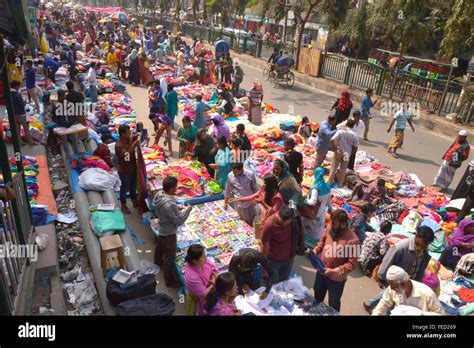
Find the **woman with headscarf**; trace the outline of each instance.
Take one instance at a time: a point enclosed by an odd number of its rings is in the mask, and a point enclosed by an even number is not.
[[[293,175],[289,171],[289,166],[287,162],[282,159],[278,159],[274,161],[273,172],[277,178],[279,187],[279,190],[285,204],[289,204],[292,200],[297,206],[301,206],[303,202],[301,189]]]
[[[312,208],[316,212],[314,220],[303,216],[303,225],[305,232],[305,245],[311,248],[314,248],[321,237],[325,228],[326,214],[327,210],[332,211],[331,202],[330,185],[324,180],[325,168],[319,167],[314,170],[314,181],[308,193],[308,195],[305,201],[305,205]]]
[[[336,118],[336,125],[348,119],[350,114],[350,112],[353,106],[352,102],[350,98],[350,95],[348,91],[344,91],[331,108],[331,110],[335,109],[336,110],[335,114]]]
[[[139,85],[140,83],[140,72],[138,58],[138,53],[137,49],[133,49],[129,56],[128,55],[127,59],[129,63],[129,76],[130,84],[134,85]]]
[[[445,249],[438,261],[446,267],[454,269],[463,255],[474,252],[474,219],[463,219],[456,228],[454,232],[449,239],[449,245]]]
[[[213,138],[207,134],[207,132],[205,128],[198,129],[196,143],[194,148],[193,155],[196,159],[205,165],[210,175],[214,178],[215,170],[208,165],[214,162],[214,158],[217,151],[217,147],[216,146]]]
[[[141,50],[140,49],[139,60],[138,58],[139,65],[140,75],[142,83],[146,85],[150,80],[151,79],[150,66],[147,55],[146,55],[145,51]]]
[[[218,139],[223,136],[224,136],[229,143],[230,139],[230,132],[229,128],[226,124],[224,118],[219,114],[214,114],[211,119],[213,123],[213,127],[212,129],[211,136],[216,139]]]

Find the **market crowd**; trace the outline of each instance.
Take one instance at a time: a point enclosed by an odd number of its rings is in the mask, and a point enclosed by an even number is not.
[[[386,315],[394,306],[404,305],[415,307],[425,314],[446,314],[437,297],[440,288],[437,273],[441,265],[454,269],[464,255],[471,254],[474,247],[474,221],[469,216],[474,200],[473,164],[459,185],[457,197],[467,198],[456,218],[459,224],[438,261],[429,255],[428,248],[439,230],[428,217],[417,222],[413,229],[414,235],[388,247],[388,238],[392,231],[392,222],[386,217],[376,227],[370,222],[376,214],[397,203],[398,196],[385,178],[378,177],[368,185],[353,178],[360,138],[368,140],[372,108],[378,103],[369,88],[359,108],[355,107],[348,92],[343,92],[331,107],[333,111],[316,129],[306,116],[302,118],[295,132],[283,132],[284,155],[274,161],[272,172],[264,176],[262,186],[245,162],[253,150],[243,122],[232,131],[226,121],[238,104],[247,111],[250,123],[261,124],[264,95],[262,84],[256,80],[248,92],[240,88],[245,71],[228,51],[214,53],[206,48],[202,40],[195,37],[190,44],[180,32],[175,35],[162,28],[145,28],[134,21],[111,21],[93,12],[66,10],[53,10],[42,17],[35,37],[39,47],[50,46],[35,59],[23,59],[21,49],[11,44],[7,56],[17,131],[23,128],[28,143],[33,144],[25,114],[26,102],[19,89],[24,81],[28,97],[40,112],[35,76],[42,73],[54,83],[61,65],[68,70],[67,90],[58,91],[58,102],[66,100],[72,103],[96,102],[98,98],[97,78],[113,74],[126,80],[132,85],[148,85],[149,118],[155,128],[149,132],[141,122],[133,129],[125,124],[118,127],[118,140],[105,133],[94,154],[117,168],[121,183],[120,196],[122,213],[131,214],[126,198],[131,198],[134,207],[138,206],[137,179],[138,147],[162,142],[168,148],[167,157],[173,157],[173,130],[179,143],[178,157],[198,160],[223,189],[225,208],[232,206],[246,223],[260,230],[260,250],[242,249],[231,258],[228,272],[219,273],[217,268],[206,256],[206,249],[197,243],[187,248],[185,278],[187,314],[208,315],[241,315],[234,303],[235,296],[265,286],[259,297],[265,300],[274,284],[290,279],[296,255],[306,255],[317,270],[313,287],[315,300],[322,302],[328,294],[329,306],[340,312],[342,295],[350,272],[360,266],[363,273],[378,282],[383,291],[363,304],[371,314]],[[178,183],[174,176],[163,179],[163,190],[153,197],[154,210],[160,222],[154,260],[162,268],[167,287],[182,287],[173,264],[177,253],[177,232],[190,216],[192,207],[182,207],[175,199]],[[212,104],[218,104],[213,113],[201,94],[196,95],[193,107],[195,118],[180,115],[178,95],[170,78],[154,74],[150,68],[153,63],[169,62],[171,56],[175,69],[173,82],[193,77],[198,84],[212,85]],[[468,134],[463,129],[443,157],[443,162],[434,183],[444,190],[450,185],[456,170],[469,156]],[[394,114],[386,132],[395,131],[387,151],[395,157],[403,142],[405,129],[409,126],[415,131],[410,110],[404,106]],[[310,144],[315,150],[313,181],[307,191],[302,185],[305,174],[304,157],[298,146],[301,142]],[[87,126],[86,115],[75,114],[68,118],[53,117],[57,127]],[[342,204],[350,209],[334,209],[332,190],[350,187],[352,194]],[[78,55],[95,58],[84,77],[78,77]],[[360,251],[357,255],[340,255],[331,251],[353,247]],[[79,139],[76,134],[70,138],[76,153]],[[72,44],[64,44],[63,35],[72,39]],[[263,268],[263,276],[257,277],[257,267]],[[275,51],[274,63],[282,52]],[[99,121],[104,126],[108,125],[107,119]],[[52,137],[52,145],[61,139]]]

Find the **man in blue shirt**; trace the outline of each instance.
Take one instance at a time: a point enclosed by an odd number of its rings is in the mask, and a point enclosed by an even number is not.
[[[414,132],[415,131],[414,127],[412,123],[412,116],[407,104],[403,103],[402,105],[402,109],[395,113],[394,117],[391,122],[388,129],[387,128],[387,133],[391,132],[390,131],[395,123],[395,134],[390,142],[388,147],[388,151],[394,158],[398,158],[396,151],[403,143],[404,135],[404,131],[408,123]]]
[[[46,76],[50,79],[55,83],[55,75],[58,70],[59,70],[60,66],[60,65],[57,58],[54,58],[54,59],[50,56],[46,56],[44,60],[44,64],[43,66],[45,70]]]
[[[366,90],[366,96],[363,97],[361,105],[361,118],[364,123],[365,127],[363,140],[368,141],[368,138],[367,138],[370,126],[370,119],[372,118],[371,113],[370,111],[372,107],[376,105],[377,101],[378,100],[372,101],[371,97],[373,96],[373,89],[370,88]]]
[[[321,166],[326,158],[326,156],[331,147],[331,139],[337,131],[336,124],[336,119],[335,115],[329,115],[327,120],[322,122],[319,128],[318,135],[316,143],[316,150],[317,154],[315,168]]]
[[[36,112],[39,113],[40,111],[39,99],[36,90],[36,80],[35,71],[33,67],[33,61],[28,59],[26,63],[25,80],[27,91],[29,96],[35,103]]]

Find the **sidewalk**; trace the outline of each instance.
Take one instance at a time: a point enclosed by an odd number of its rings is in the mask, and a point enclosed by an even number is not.
[[[352,88],[341,83],[320,77],[315,77],[303,74],[293,70],[295,77],[295,82],[305,85],[310,88],[320,90],[338,97],[344,91],[350,91],[351,98],[357,108],[366,92],[356,88]],[[474,145],[474,127],[466,126],[460,124],[456,124],[442,116],[435,114],[431,114],[421,109],[420,118],[413,122],[418,126],[437,133],[450,137],[454,140],[457,136],[460,129],[465,129],[469,131],[468,141]],[[242,63],[261,70],[267,65],[267,61],[263,59],[254,57],[247,54],[242,54],[232,51],[233,59],[237,58]],[[380,101],[373,109],[380,110],[381,102],[388,102],[388,98],[380,96],[375,96]],[[206,43],[205,48],[214,51],[214,46]],[[185,37],[190,44],[193,39]]]

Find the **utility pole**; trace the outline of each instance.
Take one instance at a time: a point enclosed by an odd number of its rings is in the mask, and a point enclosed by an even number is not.
[[[284,29],[283,38],[283,42],[286,43],[287,30],[288,12],[288,2],[287,0],[283,0],[285,1],[285,9],[284,7],[285,15]]]

